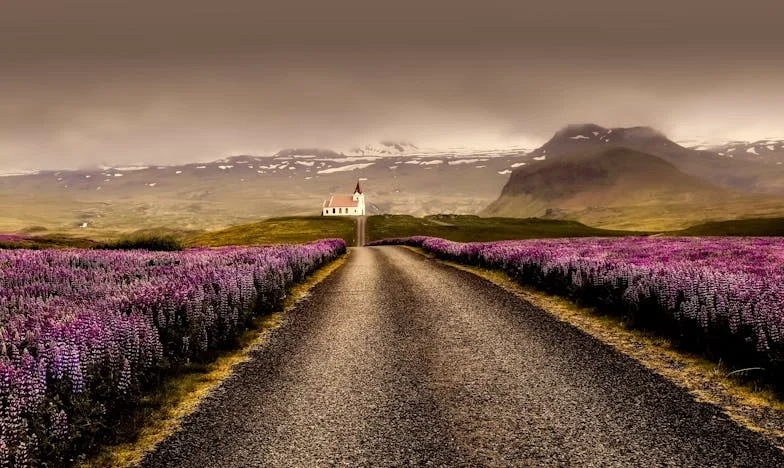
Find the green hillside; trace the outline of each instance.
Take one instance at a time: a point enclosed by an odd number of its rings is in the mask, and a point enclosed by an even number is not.
[[[671,232],[668,234],[682,236],[784,236],[784,218],[754,218],[750,219],[746,219],[710,222],[699,224],[682,230]]]
[[[576,221],[554,220],[531,218],[522,219],[518,218],[481,217],[470,215],[436,215],[420,218],[404,215],[380,215],[369,217],[367,223],[367,242],[385,238],[415,236],[420,235],[438,237],[461,242],[491,241],[536,238],[639,235],[645,233],[629,231],[607,230],[590,227]]]
[[[297,243],[326,238],[343,238],[349,246],[355,245],[355,220],[347,217],[327,217],[315,216],[313,217],[290,217],[272,218],[256,223],[239,225],[216,231],[204,232],[185,238],[185,244],[190,247],[199,246],[206,246],[211,247],[233,245],[258,245],[284,243]]]

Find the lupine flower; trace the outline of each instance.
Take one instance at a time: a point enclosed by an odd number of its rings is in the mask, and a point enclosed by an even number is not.
[[[247,248],[196,249],[173,253],[138,251],[58,250],[0,250],[0,465],[18,466],[39,461],[38,439],[54,445],[70,443],[73,418],[77,410],[92,417],[105,417],[129,401],[148,378],[167,367],[172,368],[204,356],[206,351],[233,341],[245,328],[252,316],[279,306],[289,286],[346,251],[343,240],[326,240],[305,244]],[[48,421],[49,427],[29,423],[33,421]]]
[[[458,243],[436,238],[413,237],[387,240],[378,243],[419,246],[443,258],[505,271],[522,282],[583,301],[623,311],[629,319],[645,324],[655,322],[657,317],[665,318],[676,324],[677,328],[665,331],[682,338],[694,338],[692,324],[703,333],[703,338],[722,336],[723,330],[734,337],[734,342],[719,342],[728,348],[718,351],[732,355],[736,343],[748,343],[775,367],[780,366],[784,349],[784,238],[600,238],[554,239],[477,243]]]

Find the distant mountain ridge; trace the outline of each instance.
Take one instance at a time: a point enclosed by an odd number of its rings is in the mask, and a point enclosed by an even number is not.
[[[726,198],[728,191],[696,177],[681,172],[673,165],[653,155],[625,148],[611,147],[575,153],[529,165],[515,170],[502,190],[500,198],[486,209],[485,214],[520,217],[557,217],[584,216],[586,210],[592,210],[625,207],[636,207],[639,211],[646,207],[708,199]]]
[[[649,127],[607,128],[594,124],[575,124],[567,126],[556,132],[552,138],[540,147],[528,154],[532,160],[545,160],[595,149],[614,147],[626,148],[654,155],[674,165],[682,172],[705,179],[723,187],[749,192],[774,193],[784,193],[784,167],[774,167],[755,160],[736,160],[705,149],[695,149],[682,146],[666,137],[662,132]]]
[[[627,199],[637,190],[650,190],[679,192],[686,188],[690,190],[702,190],[717,193],[724,190],[706,181],[683,173],[672,164],[650,154],[619,147],[611,147],[571,154],[567,157],[557,158],[517,169],[512,174],[501,194],[506,196],[528,195],[535,196],[544,200],[562,200],[586,192],[597,195],[604,189],[620,185],[625,189],[619,194],[624,194]],[[619,199],[606,199],[605,202],[614,203]]]
[[[320,214],[323,200],[331,194],[351,191],[359,178],[368,194],[369,212],[422,215],[444,213],[475,214],[496,198],[512,168],[525,163],[523,150],[486,149],[474,153],[469,150],[427,153],[410,144],[386,142],[381,149],[388,152],[399,151],[416,153],[398,155],[366,150],[362,153],[352,153],[320,148],[291,148],[266,156],[240,155],[209,162],[169,165],[99,167],[85,170],[43,171],[24,175],[0,177],[0,232],[16,231],[34,226],[60,230],[74,230],[87,234],[109,229],[122,230],[174,225],[189,229],[209,229],[250,222],[272,216]]]
[[[755,161],[737,161],[711,152],[686,148],[668,139],[663,133],[648,127],[606,128],[593,124],[580,124],[563,127],[546,143],[529,154],[529,164],[514,169],[499,198],[483,211],[483,215],[526,217],[530,216],[574,219],[591,225],[621,228],[638,228],[642,226],[661,228],[677,227],[685,223],[725,217],[742,217],[754,214],[773,215],[784,211],[784,197],[780,192],[784,184],[784,173]]]
[[[63,171],[50,170],[0,178],[0,233],[40,227],[55,230],[76,230],[87,235],[107,231],[169,226],[191,229],[219,228],[272,216],[315,214],[327,196],[351,190],[359,178],[368,193],[369,212],[421,215],[444,213],[550,217],[576,219],[598,227],[649,228],[679,228],[697,221],[784,215],[784,201],[775,193],[784,193],[784,179],[778,165],[686,147],[670,141],[661,132],[645,127],[612,129],[590,124],[566,126],[534,152],[518,146],[503,148],[479,148],[463,147],[435,150],[404,142],[386,142],[346,151],[308,147],[285,149],[271,155],[237,155],[210,162],[169,165],[122,165]]]
[[[314,148],[286,148],[288,149],[283,149],[274,154],[275,157],[318,157],[325,158],[342,156],[343,154],[330,149]]]
[[[355,155],[390,156],[395,156],[399,155],[412,154],[419,152],[420,150],[417,146],[409,142],[383,141],[376,145],[367,145],[363,147],[355,147],[349,150],[346,154]]]
[[[784,138],[769,138],[769,139],[750,141],[730,141],[719,144],[702,143],[691,147],[693,149],[713,152],[723,157],[744,161],[753,161],[766,164],[775,165],[784,165]]]

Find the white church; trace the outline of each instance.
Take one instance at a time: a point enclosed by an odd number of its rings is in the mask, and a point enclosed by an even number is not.
[[[340,194],[332,195],[329,199],[324,201],[322,208],[322,212],[323,216],[365,216],[365,196],[358,181],[354,191],[353,195],[347,194]]]

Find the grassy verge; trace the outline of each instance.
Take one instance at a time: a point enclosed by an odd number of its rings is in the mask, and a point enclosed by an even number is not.
[[[569,300],[520,285],[505,273],[443,260],[418,248],[405,247],[413,251],[458,269],[469,272],[492,282],[524,300],[546,311],[558,319],[571,325],[638,361],[644,366],[690,392],[699,401],[715,405],[736,422],[751,430],[762,434],[779,447],[784,447],[784,400],[764,382],[744,378],[743,374],[733,374],[720,362],[711,361],[702,356],[678,349],[672,341],[655,334],[627,327],[625,323],[616,317],[602,314],[595,308],[581,307]]]
[[[549,220],[534,218],[487,218],[469,215],[436,215],[420,218],[404,215],[379,215],[369,217],[367,221],[367,242],[388,238],[418,236],[431,236],[461,242],[484,242],[506,240],[539,238],[611,236],[645,235],[641,232],[610,230],[594,228],[575,221]]]
[[[230,375],[234,366],[248,359],[250,351],[263,343],[267,335],[282,323],[285,313],[307,294],[310,289],[325,279],[345,262],[345,256],[317,270],[308,280],[292,287],[281,310],[255,319],[253,325],[240,337],[238,349],[219,352],[215,360],[206,364],[197,364],[186,367],[183,371],[165,380],[164,384],[142,398],[135,411],[117,425],[116,443],[102,447],[97,455],[81,462],[78,466],[94,468],[111,466],[115,467],[134,466],[140,463],[145,454],[153,450],[155,446],[177,430],[182,419],[194,411],[204,397]]]
[[[355,245],[356,226],[354,218],[342,217],[316,217],[295,217],[273,218],[256,223],[236,226],[217,231],[200,233],[186,238],[184,242],[187,247],[194,247],[201,246],[212,247],[234,245],[258,245],[282,243],[300,243],[327,238],[342,238],[349,245]]]

